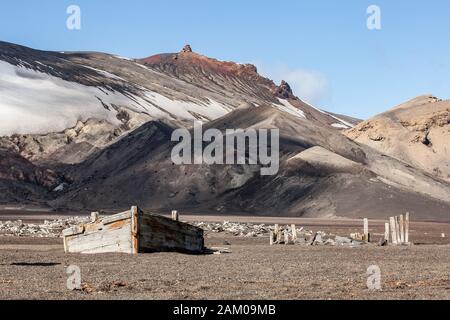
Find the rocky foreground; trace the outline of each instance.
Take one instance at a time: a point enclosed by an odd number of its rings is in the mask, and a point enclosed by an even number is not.
[[[269,246],[267,237],[235,237],[230,234],[209,232],[205,240],[206,247],[224,246],[225,240],[232,253],[219,255],[187,255],[176,253],[161,253],[134,255],[112,254],[90,255],[64,254],[61,239],[14,237],[3,237],[0,247],[0,299],[55,299],[59,300],[84,299],[226,299],[421,299],[450,299],[449,283],[450,251],[448,245],[419,245],[410,247],[398,246],[381,247],[369,245],[355,246]],[[81,269],[82,290],[73,291],[67,288],[67,267],[74,264]],[[381,270],[381,291],[371,291],[367,289],[367,268],[376,264]]]

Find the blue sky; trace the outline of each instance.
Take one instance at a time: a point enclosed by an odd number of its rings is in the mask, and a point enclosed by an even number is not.
[[[277,81],[286,78],[301,97],[330,111],[363,118],[367,118],[415,96],[430,93],[445,99],[450,98],[450,0],[411,1],[401,0],[313,0],[296,0],[279,2],[259,0],[178,0],[164,1],[142,0],[39,0],[0,0],[0,40],[17,43],[39,49],[63,51],[76,50],[102,51],[130,57],[144,57],[157,53],[179,51],[185,43],[190,43],[195,51],[218,59],[257,64],[262,73]],[[81,7],[82,30],[72,32],[66,28],[66,8],[73,3]],[[373,3],[381,8],[382,29],[373,31],[366,29],[367,7]]]

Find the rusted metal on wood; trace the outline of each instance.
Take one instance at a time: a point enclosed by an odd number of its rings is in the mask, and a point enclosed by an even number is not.
[[[133,254],[138,254],[139,252],[139,240],[140,236],[139,234],[140,228],[139,228],[141,212],[138,207],[135,206],[131,208],[131,234],[132,238],[131,241],[132,247],[131,249]]]

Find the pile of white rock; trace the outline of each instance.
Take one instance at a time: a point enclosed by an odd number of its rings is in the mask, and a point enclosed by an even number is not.
[[[323,245],[328,246],[358,246],[364,244],[363,242],[352,239],[348,237],[343,237],[321,231],[315,232],[301,228],[294,227],[294,225],[280,226],[267,225],[263,224],[239,223],[225,221],[222,223],[198,222],[191,223],[207,232],[220,233],[227,233],[237,237],[268,237],[273,236],[271,243],[275,245],[279,244],[302,245],[306,245],[319,246]]]
[[[269,235],[270,245],[277,245],[281,244],[286,245],[291,245],[324,246],[358,246],[364,244],[364,242],[358,241],[353,239],[332,234],[328,234],[322,231],[315,232],[309,231],[304,231],[303,228],[297,229],[295,225],[283,227],[276,225]]]
[[[221,232],[229,233],[235,236],[240,237],[260,237],[267,236],[272,228],[263,224],[239,223],[232,222],[228,221],[224,221],[223,223],[216,223],[198,222],[190,223],[197,227],[201,228],[205,231],[216,233],[223,233]]]
[[[89,222],[89,218],[79,217],[71,217],[69,218],[50,221],[46,221],[42,224],[23,223],[23,220],[0,222],[0,236],[10,236],[48,238],[60,238],[63,230],[79,224]]]
[[[198,222],[190,223],[206,231],[216,233],[228,233],[233,235],[237,237],[266,237],[271,233],[269,232],[274,232],[276,227],[272,225],[245,223],[239,223],[227,221],[222,222],[224,223],[216,223]],[[298,229],[297,227],[297,233],[306,237],[311,237],[314,233],[311,231],[307,231],[302,228]],[[286,226],[285,229],[287,232],[292,233],[291,226]]]

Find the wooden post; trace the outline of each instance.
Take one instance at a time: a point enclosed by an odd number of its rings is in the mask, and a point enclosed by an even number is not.
[[[174,210],[172,212],[172,219],[175,221],[179,221],[179,216],[178,211]]]
[[[408,244],[409,244],[409,214],[410,216],[409,212],[407,212],[405,218],[405,243]]]
[[[284,244],[287,245],[288,245],[290,241],[289,240],[289,233],[287,229],[285,229],[284,232]]]
[[[369,221],[366,217],[364,220],[364,241],[369,242],[370,242],[369,227]]]
[[[98,220],[99,216],[99,212],[92,212],[91,215],[91,223],[94,223]]]
[[[298,237],[297,232],[296,225],[294,224],[291,225],[292,235],[292,240],[295,241],[296,241]]]
[[[397,216],[395,217],[396,225],[396,230],[397,240],[397,244],[401,244],[400,230],[399,221],[399,217]]]
[[[404,217],[403,215],[404,214],[400,215],[399,219],[400,233],[400,243],[403,244],[405,243],[404,225]]]
[[[277,244],[281,244],[282,240],[282,232],[279,228],[276,235],[276,240]]]
[[[63,241],[64,251],[66,253],[68,253],[68,250],[67,239],[64,235],[63,237]]]
[[[271,230],[269,235],[270,237],[270,245],[273,246],[274,244],[274,232],[272,231]]]
[[[389,242],[389,235],[390,237],[389,233],[390,229],[389,231],[389,223],[385,223],[385,232],[384,239]]]
[[[392,242],[393,244],[397,244],[397,239],[396,228],[396,224],[395,219],[394,217],[390,217],[390,224],[391,234]]]

